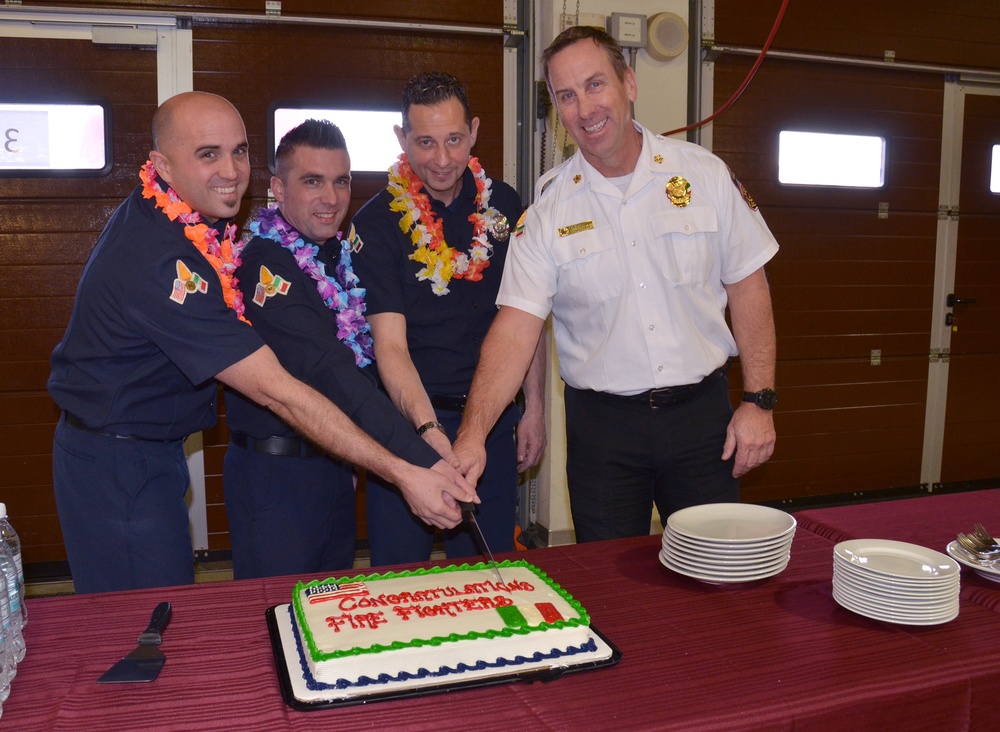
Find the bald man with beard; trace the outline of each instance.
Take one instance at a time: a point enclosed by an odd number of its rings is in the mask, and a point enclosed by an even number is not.
[[[54,493],[76,593],[85,593],[193,583],[193,558],[185,496],[189,481],[183,443],[187,436],[215,424],[218,380],[267,408],[321,449],[408,487],[414,512],[429,524],[448,529],[462,520],[456,500],[478,500],[471,486],[442,459],[429,470],[412,465],[384,449],[323,396],[287,373],[248,322],[234,273],[239,261],[239,245],[232,222],[249,182],[248,142],[239,112],[222,96],[190,91],[168,99],[153,116],[154,149],[140,173],[141,185],[119,206],[104,229],[83,271],[66,334],[54,350],[48,390],[62,411],[53,442]]]

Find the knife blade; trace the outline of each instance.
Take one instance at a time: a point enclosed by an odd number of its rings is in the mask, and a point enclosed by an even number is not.
[[[497,579],[498,583],[505,584],[496,562],[485,538],[475,516],[475,504],[471,502],[458,501],[462,516],[470,528],[481,552],[487,560],[491,567]]]
[[[130,653],[115,664],[96,681],[100,683],[150,682],[157,677],[166,659],[160,650],[161,634],[170,619],[172,610],[170,602],[160,602],[152,612],[148,627],[138,638],[138,646]]]

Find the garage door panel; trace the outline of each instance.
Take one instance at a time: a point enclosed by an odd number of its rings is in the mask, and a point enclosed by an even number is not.
[[[942,79],[918,74],[828,64],[768,59],[732,110],[713,123],[713,150],[731,165],[754,197],[782,248],[766,269],[772,293],[777,331],[780,410],[793,409],[796,418],[783,423],[777,414],[778,448],[771,462],[743,478],[743,497],[822,491],[842,493],[860,476],[877,476],[872,489],[919,483],[923,430],[921,416],[926,409],[927,363],[933,302],[943,98]],[[783,185],[778,182],[778,134],[783,128],[884,136],[886,140],[886,186],[882,190]],[[846,421],[860,413],[889,415],[902,408],[910,419],[897,427],[888,450],[879,435],[894,425],[857,426],[870,439],[860,439],[843,430]],[[715,66],[716,107],[742,81],[752,60],[722,56]],[[904,361],[911,372],[902,380],[871,361],[876,352],[884,365]],[[832,431],[839,436],[830,459],[818,447]],[[879,218],[879,205],[887,204],[887,217]],[[814,385],[798,386],[809,373]],[[794,372],[793,385],[781,380]]]

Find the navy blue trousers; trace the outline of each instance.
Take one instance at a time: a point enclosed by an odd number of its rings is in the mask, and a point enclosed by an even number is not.
[[[290,574],[309,575],[352,570],[356,540],[355,496],[352,467],[323,456],[307,457],[289,457],[261,454],[230,443],[224,461],[224,494],[232,548],[234,580]]]
[[[493,553],[514,550],[514,528],[516,521],[517,477],[516,443],[514,431],[519,417],[519,408],[512,404],[501,416],[487,439],[487,464],[476,488],[482,503],[477,507],[477,520]],[[398,489],[369,472],[367,484],[367,522],[372,566],[422,561],[429,559],[433,544],[435,530],[413,515]],[[455,528],[442,532],[446,553],[449,559],[464,557],[479,559],[481,554],[473,536],[464,522]],[[453,442],[462,417],[459,411],[436,409],[437,418],[445,427],[449,437]]]
[[[63,416],[56,427],[52,459],[56,505],[76,593],[92,593],[186,584],[194,582],[194,561],[185,496],[190,483],[182,441],[152,442],[98,435],[68,426]]]
[[[729,401],[727,380],[720,377],[687,402],[653,409],[647,404],[610,399],[597,393],[565,387],[568,486],[576,540],[584,542],[649,534],[654,501],[663,522],[672,512],[692,505],[739,501],[739,481],[731,475],[735,459],[721,460],[728,424],[733,412]]]

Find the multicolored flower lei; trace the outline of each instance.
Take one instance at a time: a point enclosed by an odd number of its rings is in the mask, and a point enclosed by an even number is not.
[[[489,206],[492,183],[475,157],[469,158],[469,167],[473,174],[477,190],[476,201],[477,211],[468,218],[474,227],[473,240],[467,252],[460,252],[445,243],[442,222],[434,213],[428,196],[422,192],[423,184],[415,175],[404,152],[389,170],[388,189],[394,196],[389,209],[402,213],[399,225],[404,234],[409,234],[416,251],[408,257],[425,265],[416,275],[419,280],[430,280],[434,294],[441,296],[448,294],[451,279],[464,279],[474,282],[482,280],[482,271],[488,267],[493,248],[487,233],[506,224],[506,219],[498,210]]]
[[[238,279],[233,275],[241,262],[239,255],[243,246],[241,241],[235,239],[236,227],[231,223],[226,226],[224,240],[219,243],[219,231],[203,223],[201,215],[182,200],[170,186],[164,191],[153,163],[149,160],[140,168],[140,176],[143,185],[142,196],[155,199],[155,207],[160,210],[172,221],[179,219],[185,226],[184,233],[218,274],[225,302],[237,315],[239,319],[249,324],[244,315],[245,309],[241,292],[238,288]]]
[[[353,270],[351,255],[351,241],[340,241],[341,234],[337,232],[341,247],[339,261],[335,268],[335,276],[327,275],[324,263],[316,260],[319,249],[318,245],[306,243],[299,233],[283,219],[276,205],[272,205],[260,211],[254,221],[248,225],[253,235],[273,240],[292,253],[299,268],[317,283],[317,289],[326,306],[336,314],[337,337],[353,350],[357,366],[364,367],[374,360],[373,344],[369,325],[364,316],[366,306],[364,301],[365,289],[359,286],[359,280]]]

